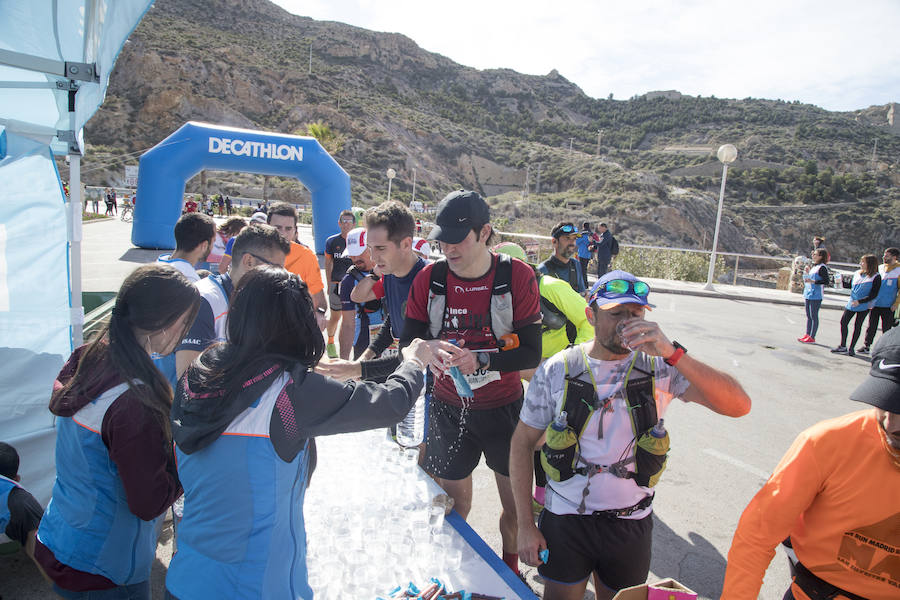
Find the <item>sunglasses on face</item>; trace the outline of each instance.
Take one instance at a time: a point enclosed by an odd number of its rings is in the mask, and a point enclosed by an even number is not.
[[[279,267],[282,266],[275,263],[265,259],[255,254],[247,252],[246,254],[248,254],[257,260],[267,265]]]
[[[631,293],[640,297],[646,297],[650,291],[649,285],[641,281],[628,281],[619,279],[615,279],[604,284],[597,289],[591,297],[591,303],[604,291],[609,294],[623,295]]]
[[[339,222],[346,224],[352,224],[356,222],[352,219],[348,218],[343,218],[339,220],[341,221]]]

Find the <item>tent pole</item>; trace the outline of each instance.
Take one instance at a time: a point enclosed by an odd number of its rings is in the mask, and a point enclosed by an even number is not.
[[[70,277],[72,338],[73,348],[83,345],[83,335],[84,313],[82,302],[82,264],[81,260],[82,232],[82,190],[80,168],[80,154],[73,153],[69,155],[70,160],[69,203],[68,210],[70,217],[69,245],[70,249]]]

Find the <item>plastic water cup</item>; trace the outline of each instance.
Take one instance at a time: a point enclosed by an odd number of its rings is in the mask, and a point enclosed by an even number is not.
[[[419,452],[418,448],[404,448],[402,451],[401,465],[402,464],[404,473],[414,473],[418,465]]]
[[[428,524],[432,531],[437,531],[441,529],[444,523],[445,511],[444,506],[434,505],[428,506]]]
[[[459,549],[450,547],[444,551],[444,566],[447,571],[452,573],[460,570],[462,563],[462,553]]]

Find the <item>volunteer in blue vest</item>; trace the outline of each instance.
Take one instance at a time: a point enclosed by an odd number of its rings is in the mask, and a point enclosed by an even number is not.
[[[28,556],[33,557],[34,537],[44,510],[34,497],[20,485],[20,477],[18,473],[20,458],[15,448],[5,442],[0,442],[0,531],[13,540],[19,542]]]
[[[182,492],[176,472],[169,418],[173,390],[151,361],[150,354],[169,354],[187,330],[199,307],[200,296],[195,286],[171,266],[153,264],[139,267],[122,283],[107,328],[92,342],[76,349],[58,375],[49,405],[56,418],[56,479],[51,500],[42,519],[35,544],[35,559],[54,584],[54,592],[65,599],[122,598],[150,600],[150,571],[154,562],[161,517]]]
[[[533,268],[519,260],[490,253],[492,230],[488,203],[475,191],[458,190],[449,194],[440,202],[429,238],[440,242],[445,259],[424,267],[414,279],[406,309],[406,317],[400,347],[413,338],[430,339],[434,355],[430,367],[434,382],[423,466],[455,501],[455,509],[465,519],[472,506],[472,473],[484,453],[487,466],[493,471],[501,503],[500,526],[503,560],[514,572],[518,572],[515,511],[508,474],[509,444],[524,394],[519,371],[537,366],[541,356],[541,323],[538,291]]]
[[[900,281],[900,249],[893,247],[885,249],[883,256],[883,264],[879,266],[879,274],[881,278],[881,285],[870,312],[869,323],[866,333],[864,346],[860,349],[860,353],[868,353],[875,337],[879,319],[882,326],[882,333],[885,333],[895,325],[895,316],[900,300],[898,293],[898,281]]]
[[[580,294],[586,291],[586,280],[581,270],[581,263],[573,255],[576,250],[576,240],[580,237],[575,225],[570,222],[560,222],[551,231],[553,254],[536,268],[543,274],[568,282],[573,289]]]
[[[594,575],[597,599],[611,599],[619,589],[644,583],[650,568],[653,488],[664,466],[669,437],[660,421],[673,398],[697,403],[726,416],[739,417],[750,411],[750,399],[734,378],[691,357],[680,343],[670,341],[656,323],[644,319],[650,287],[629,273],[617,269],[603,276],[591,289],[586,313],[595,330],[594,339],[557,354],[540,365],[528,388],[510,451],[510,470],[517,511],[519,552],[524,562],[537,568],[545,583],[545,600],[582,600],[589,576]],[[530,509],[534,444],[547,432],[542,459],[548,479],[544,509],[536,526]]]
[[[214,343],[226,341],[228,309],[232,292],[247,272],[254,267],[260,265],[283,266],[291,246],[274,227],[258,223],[254,223],[243,229],[236,237],[233,249],[233,259],[228,273],[212,275],[195,283],[202,297],[199,311],[187,334],[176,349],[176,371],[179,380],[193,360],[197,358],[204,349]]]
[[[831,350],[832,353],[839,353],[855,356],[855,346],[860,336],[867,313],[878,296],[881,285],[881,278],[876,257],[872,254],[866,254],[860,258],[860,270],[853,274],[850,297],[843,312],[840,322],[841,340],[839,345]],[[848,328],[850,322],[855,316],[854,329],[849,347],[847,346]]]
[[[197,272],[195,266],[206,261],[212,249],[216,235],[216,227],[213,218],[205,214],[199,213],[186,213],[179,218],[174,228],[176,247],[172,253],[160,255],[157,260],[158,263],[170,265],[178,270],[192,282],[198,282],[201,278]],[[169,382],[173,389],[177,381],[176,357],[174,352],[164,356],[154,357],[153,361]]]
[[[325,351],[325,342],[317,324],[313,302],[301,278],[278,267],[264,266],[249,270],[235,293],[228,322],[228,342],[208,348],[191,366],[175,400],[171,416],[180,478],[185,490],[184,516],[178,528],[177,549],[166,574],[167,594],[180,600],[249,598],[310,599],[313,595],[307,580],[305,528],[303,514],[304,495],[315,464],[314,437],[384,427],[398,422],[406,415],[422,388],[424,366],[430,359],[429,347],[418,339],[402,351],[403,362],[384,384],[337,381],[313,371]],[[352,494],[352,482],[348,482],[347,492]]]
[[[805,268],[803,276],[804,286],[804,300],[807,320],[806,327],[806,334],[798,339],[801,343],[814,343],[819,323],[818,313],[823,299],[823,289],[829,278],[828,270],[825,264],[828,260],[828,252],[824,249],[812,250],[811,257],[814,264]]]
[[[413,245],[415,226],[414,217],[405,205],[395,201],[387,201],[367,211],[365,217],[368,250],[375,265],[372,275],[358,282],[351,292],[351,299],[358,304],[381,299],[385,316],[384,324],[375,340],[370,340],[370,345],[357,362],[343,361],[330,361],[320,364],[319,372],[340,379],[360,378],[372,381],[382,381],[399,366],[398,348],[405,321],[408,297],[414,279],[428,262],[416,255]]]

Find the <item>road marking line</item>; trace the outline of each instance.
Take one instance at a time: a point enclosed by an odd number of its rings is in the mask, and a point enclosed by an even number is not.
[[[762,470],[740,460],[711,448],[705,448],[703,452],[731,464],[764,480],[769,479],[769,474]]]

